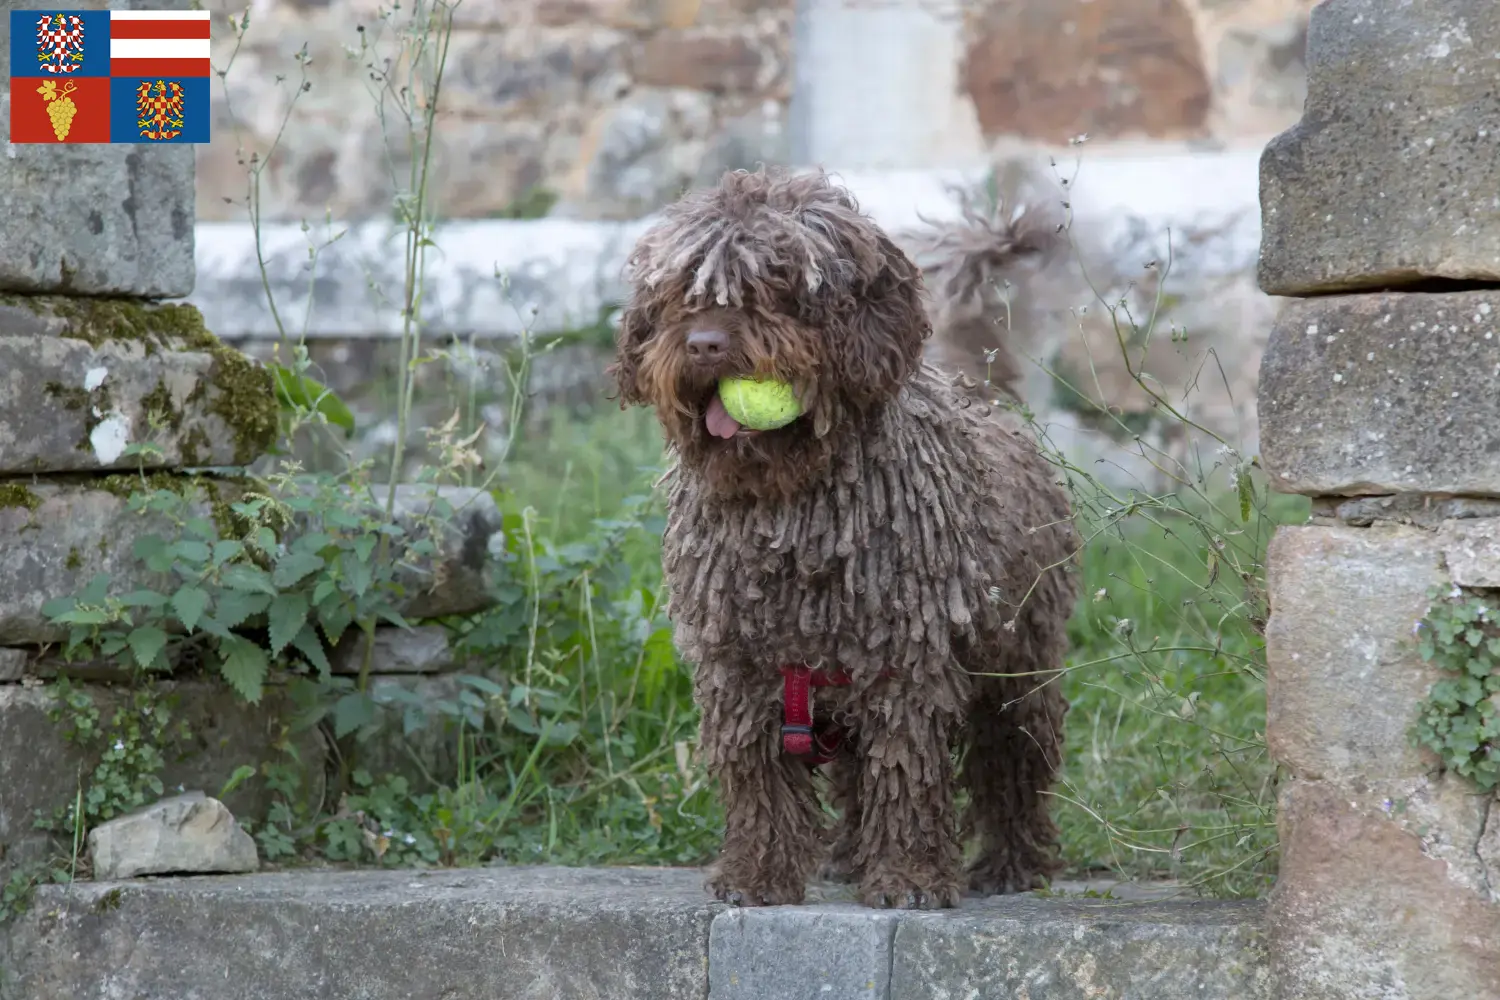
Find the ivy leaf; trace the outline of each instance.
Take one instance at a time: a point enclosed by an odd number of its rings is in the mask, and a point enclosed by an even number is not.
[[[325,567],[325,559],[314,553],[292,551],[279,558],[272,577],[272,584],[279,589],[293,586],[314,572]]]
[[[190,632],[194,630],[209,606],[211,600],[209,594],[200,588],[190,585],[186,585],[179,589],[172,599],[172,607],[182,625]]]
[[[261,647],[240,637],[236,636],[228,640],[220,640],[220,652],[224,656],[219,668],[227,683],[249,703],[258,705],[263,695],[263,689],[269,666],[267,655]]]
[[[167,642],[167,635],[163,630],[154,626],[143,626],[133,630],[126,639],[138,665],[147,669],[151,668],[161,654]]]
[[[271,648],[270,652],[273,656],[279,654],[297,635],[305,626],[309,609],[309,602],[306,593],[299,591],[282,592],[269,604],[268,615]]]

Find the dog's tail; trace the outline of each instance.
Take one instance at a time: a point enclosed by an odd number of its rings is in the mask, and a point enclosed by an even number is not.
[[[986,378],[994,387],[1018,398],[1019,365],[1015,354],[1015,333],[1022,307],[1021,273],[1047,265],[1066,244],[1054,214],[1019,201],[1010,205],[987,185],[980,188],[949,187],[960,209],[957,218],[940,223],[923,218],[926,229],[910,234],[931,296],[934,340],[941,354],[979,370],[969,372]]]

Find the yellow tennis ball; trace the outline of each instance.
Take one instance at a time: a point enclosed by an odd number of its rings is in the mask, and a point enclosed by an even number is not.
[[[728,414],[744,427],[756,430],[770,430],[785,426],[801,416],[802,410],[790,383],[773,380],[759,380],[751,378],[737,377],[721,379],[718,386],[719,396]]]

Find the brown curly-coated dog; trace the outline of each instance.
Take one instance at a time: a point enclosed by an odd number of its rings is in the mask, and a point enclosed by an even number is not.
[[[798,903],[822,859],[826,875],[857,881],[861,900],[879,907],[926,908],[956,905],[965,886],[984,893],[1027,890],[1059,866],[1046,792],[1058,767],[1066,702],[1054,683],[1078,586],[1071,567],[1076,541],[1065,496],[1030,442],[985,415],[920,358],[930,328],[920,271],[825,175],[771,171],[728,173],[717,187],[687,195],[640,239],[629,261],[630,292],[612,366],[623,404],[654,405],[677,463],[663,548],[677,645],[695,669],[695,696],[702,713],[700,752],[721,787],[727,830],[707,887],[720,899],[745,905]],[[751,433],[730,419],[716,393],[718,378],[746,374],[773,376],[793,383],[805,414],[784,429]],[[831,757],[831,797],[841,819],[827,831],[810,764]],[[965,878],[960,827],[978,843]],[[961,825],[955,809],[956,783],[969,800]]]

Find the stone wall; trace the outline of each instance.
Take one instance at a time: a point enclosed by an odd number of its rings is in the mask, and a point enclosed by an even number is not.
[[[176,301],[195,290],[194,149],[187,146],[15,146],[0,161],[0,197],[8,222],[0,231],[0,560],[6,571],[0,578],[0,883],[11,867],[69,851],[34,822],[68,807],[109,747],[69,737],[70,718],[46,683],[66,674],[107,725],[116,711],[132,712],[131,690],[151,689],[187,731],[163,750],[162,785],[218,791],[240,765],[266,763],[284,739],[292,706],[274,669],[264,698],[251,705],[175,643],[161,658],[128,645],[148,662],[136,671],[129,651],[94,662],[69,661],[59,648],[69,632],[43,608],[49,599],[78,595],[103,575],[112,598],[148,589],[174,596],[184,580],[210,587],[174,560],[170,570],[148,563],[135,548],[147,536],[179,539],[184,532],[225,532],[248,484],[238,473],[262,457],[278,434],[279,411],[271,372],[213,335],[196,306]],[[493,497],[484,491],[400,485],[388,505],[404,538],[427,554],[402,551],[393,589],[395,610],[411,622],[473,612],[490,606],[491,542],[501,527]],[[375,700],[393,689],[440,685],[455,664],[442,630],[411,634],[381,627],[374,638]],[[328,757],[316,732],[299,745],[302,764],[318,777]],[[263,813],[268,795],[252,781],[232,801],[250,817]],[[386,494],[376,487],[365,501],[346,496],[349,512],[386,514]],[[352,673],[347,650],[331,647],[334,673]],[[159,492],[173,503],[147,507],[133,498]],[[218,612],[200,589],[199,623]],[[280,531],[283,543],[309,528],[305,519]],[[0,15],[36,5],[3,0]],[[9,127],[10,103],[0,104],[0,131]],[[229,628],[254,628],[255,619],[242,616]],[[163,618],[163,630],[176,630],[183,622]],[[168,641],[157,629],[145,642]],[[0,49],[0,72],[11,55]],[[445,754],[441,740],[426,745]]]
[[[1016,144],[1053,148],[1084,132],[1100,143],[1256,144],[1295,121],[1306,86],[1301,53],[1310,0],[980,0],[590,0],[467,0],[458,7],[433,151],[440,214],[454,218],[499,217],[559,199],[553,213],[578,218],[633,218],[660,207],[686,186],[756,162],[820,163],[837,170],[970,166]],[[215,67],[228,68],[211,144],[199,153],[199,219],[244,219],[248,157],[282,138],[263,175],[259,198],[265,220],[389,218],[391,189],[368,71],[347,50],[389,28],[375,0],[254,0],[242,42],[227,27],[244,5],[215,0]],[[305,74],[296,54],[307,46],[306,90],[289,101]]]
[[[1260,372],[1261,462],[1279,488],[1315,497],[1313,523],[1279,530],[1268,553],[1268,746],[1285,771],[1278,820],[1283,860],[1268,912],[1272,962],[1282,998],[1500,999],[1500,800],[1411,741],[1422,703],[1444,672],[1421,657],[1418,641],[1433,606],[1447,596],[1494,595],[1500,571],[1500,272],[1495,265],[1500,219],[1493,194],[1500,105],[1494,86],[1494,53],[1500,49],[1500,6],[1453,1],[1326,0],[1314,10],[1308,44],[1311,84],[1303,121],[1272,141],[1261,160],[1264,236],[1259,278],[1265,290],[1293,298],[1272,331]],[[1477,734],[1476,753],[1500,754],[1490,738]]]

